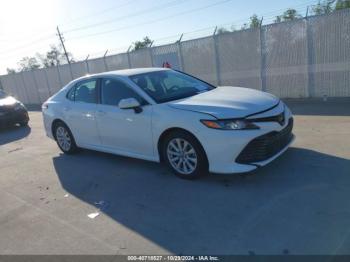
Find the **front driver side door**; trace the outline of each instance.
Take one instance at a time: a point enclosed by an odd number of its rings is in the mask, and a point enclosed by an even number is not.
[[[101,141],[103,147],[110,151],[113,151],[120,154],[137,157],[145,159],[153,159],[153,149],[151,125],[152,111],[152,107],[126,83],[122,79],[112,78],[101,78],[100,93],[100,103],[97,107],[97,123]],[[136,113],[134,109],[120,109],[118,105],[121,99],[134,98],[139,101],[142,106],[142,112]]]

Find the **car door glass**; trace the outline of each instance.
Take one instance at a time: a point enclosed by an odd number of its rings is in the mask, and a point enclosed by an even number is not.
[[[92,103],[96,103],[96,85],[97,81],[96,80],[93,80],[89,81],[85,81],[81,83],[78,83],[75,89],[75,101],[78,102]]]
[[[139,95],[132,90],[127,84],[120,80],[114,79],[103,79],[102,82],[102,86],[101,84],[102,89],[101,100],[102,104],[109,105],[117,106],[119,104],[120,100],[130,98],[135,98],[141,105],[145,105],[146,101]]]

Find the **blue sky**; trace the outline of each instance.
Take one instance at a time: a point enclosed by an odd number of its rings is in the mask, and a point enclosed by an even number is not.
[[[56,28],[57,24],[63,33],[67,49],[79,60],[85,58],[89,53],[91,58],[100,56],[108,49],[111,54],[125,51],[131,43],[146,36],[155,40],[155,45],[173,42],[184,32],[184,40],[211,34],[214,29],[215,25],[222,26],[240,28],[242,24],[248,21],[250,16],[255,13],[260,16],[264,16],[264,21],[269,22],[286,9],[292,6],[304,15],[307,6],[317,3],[317,0],[267,0],[263,1],[253,0],[247,1],[235,0],[128,0],[4,0],[1,4],[0,29],[0,74],[6,73],[6,67],[17,68],[17,62],[24,56],[33,56],[36,52],[44,53],[48,50],[50,44],[57,44]]]

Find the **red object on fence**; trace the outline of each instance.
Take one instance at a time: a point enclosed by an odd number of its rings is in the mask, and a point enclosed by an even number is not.
[[[163,68],[171,68],[171,66],[169,62],[167,61],[165,62],[163,62]]]

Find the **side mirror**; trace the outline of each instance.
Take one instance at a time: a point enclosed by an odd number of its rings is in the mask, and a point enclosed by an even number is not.
[[[121,109],[134,109],[135,113],[141,113],[142,111],[141,104],[134,98],[126,98],[128,99],[123,99],[119,101],[118,107]]]

